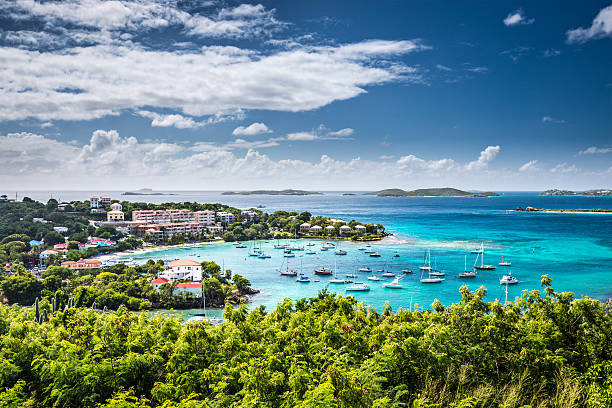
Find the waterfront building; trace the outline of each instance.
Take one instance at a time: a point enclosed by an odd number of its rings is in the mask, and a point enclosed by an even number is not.
[[[110,222],[120,222],[124,221],[124,214],[122,211],[122,205],[118,203],[113,203],[111,206],[111,211],[107,212],[107,221]]]
[[[197,283],[179,283],[175,285],[174,294],[190,294],[197,298],[202,298],[202,282]]]
[[[205,210],[203,211],[196,211],[194,214],[195,218],[195,222],[204,225],[214,225],[216,220],[215,217],[215,212],[210,210]]]
[[[338,229],[340,230],[340,234],[347,234],[351,232],[352,230],[349,226],[345,225],[343,225]]]
[[[202,281],[202,267],[199,262],[187,259],[183,259],[168,263],[168,268],[159,276],[173,281],[179,280],[198,281]]]
[[[300,225],[300,233],[306,233],[310,230],[311,226],[311,224],[305,222]]]
[[[321,234],[321,233],[323,229],[321,226],[315,225],[308,230],[313,234],[317,234],[315,235]]]
[[[325,232],[328,234],[333,233],[335,230],[334,226],[330,225],[325,228]]]
[[[98,260],[80,259],[77,261],[65,261],[61,263],[61,266],[70,269],[74,270],[97,269],[101,267],[101,261]]]
[[[357,225],[356,224],[355,229],[358,233],[364,233],[368,230],[367,229],[365,226],[361,225]]]
[[[92,196],[90,199],[90,207],[91,209],[95,209],[99,208],[100,204],[100,200],[98,196]]]
[[[109,206],[111,203],[111,199],[109,196],[105,195],[101,197],[100,196],[99,203],[102,206]]]
[[[216,213],[217,219],[218,217],[221,222],[233,223],[236,221],[235,217],[232,212],[226,211],[221,211]]]

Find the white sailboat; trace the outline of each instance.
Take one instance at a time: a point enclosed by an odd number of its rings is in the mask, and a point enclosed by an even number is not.
[[[419,266],[419,269],[422,271],[431,271],[432,269],[430,263],[430,250],[428,249],[424,257],[424,262],[423,266]]]
[[[440,277],[432,277],[431,272],[431,270],[430,270],[427,278],[423,278],[423,272],[422,270],[421,275],[420,282],[423,283],[440,283],[444,281],[444,278]]]
[[[494,270],[497,268],[493,265],[490,265],[484,264],[484,244],[481,244],[481,251],[478,255],[480,256],[481,262],[480,266],[476,265],[474,267],[479,270]]]
[[[401,289],[404,287],[400,284],[399,283],[399,277],[397,277],[391,282],[387,282],[382,285],[384,288],[397,289]]]
[[[464,272],[459,274],[459,277],[462,278],[472,278],[476,277],[476,273],[472,270],[473,271],[468,271],[467,268],[467,255],[465,255],[464,270]]]
[[[502,250],[501,258],[501,262],[498,263],[499,266],[510,266],[512,265],[511,262],[504,262],[503,252]]]
[[[429,274],[430,276],[441,277],[445,276],[445,272],[437,270],[437,257],[435,257],[434,260],[434,266],[433,270],[431,270]]]
[[[285,270],[282,270],[282,266],[281,264],[280,274],[284,276],[297,276],[297,272],[293,269],[289,269],[289,262],[287,261]],[[283,262],[284,264],[284,261]]]

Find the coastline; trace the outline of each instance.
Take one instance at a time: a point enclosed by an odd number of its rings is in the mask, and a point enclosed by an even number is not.
[[[538,213],[561,214],[583,214],[604,215],[612,215],[612,211],[595,211],[573,210],[560,210],[544,209],[522,210],[518,210],[510,210],[508,211],[519,213]]]
[[[131,255],[138,255],[150,252],[170,250],[171,249],[185,247],[197,247],[205,245],[220,243],[226,242],[222,240],[216,240],[214,241],[205,241],[193,243],[186,243],[171,245],[163,245],[151,247],[141,248],[133,250],[129,250],[100,255],[90,258],[98,260],[103,261],[130,256]]]

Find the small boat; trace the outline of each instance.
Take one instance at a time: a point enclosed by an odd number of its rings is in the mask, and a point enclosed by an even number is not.
[[[304,247],[297,246],[294,246],[287,248],[291,251],[303,251],[304,249]]]
[[[432,269],[431,265],[430,264],[430,250],[428,249],[424,256],[424,262],[423,266],[419,266],[419,269],[422,271],[431,271]]]
[[[359,277],[357,275],[353,273],[349,273],[349,274],[344,275],[349,278],[355,278]]]
[[[337,271],[336,264],[334,264],[334,276],[330,281],[329,279],[329,283],[336,284],[344,284],[345,282],[345,280],[343,279],[339,279],[337,276]]]
[[[271,256],[266,254],[262,252],[258,257],[260,259],[266,259],[271,258]]]
[[[285,254],[283,256],[287,258],[291,258],[295,257],[295,254],[291,252],[287,253],[283,253]]]
[[[510,266],[512,265],[511,262],[504,262],[503,254],[503,250],[501,256],[501,262],[498,263],[499,266]]]
[[[323,267],[316,269],[314,271],[315,274],[320,275],[332,275],[332,271],[328,268]]]
[[[444,278],[440,277],[432,277],[431,275],[431,271],[429,271],[429,274],[427,278],[423,278],[422,273],[421,276],[420,282],[423,283],[440,283],[444,281]]]
[[[371,254],[375,252],[375,251],[368,249],[364,251],[364,253],[369,254]]]
[[[467,268],[467,255],[465,255],[464,266],[464,272],[459,274],[459,277],[462,278],[472,278],[476,277],[476,273],[473,271],[468,271]]]
[[[395,277],[395,274],[391,272],[385,272],[380,276],[385,277]]]
[[[308,283],[310,282],[310,278],[309,277],[302,274],[300,274],[300,275],[296,280],[297,282],[304,283]]]
[[[327,242],[323,245],[330,247],[330,248],[334,248],[336,245],[332,242]]]
[[[370,253],[370,255],[368,256],[373,257],[381,257],[381,255],[379,253],[375,252],[374,253]]]
[[[286,269],[284,270],[281,269],[280,271],[280,275],[287,276],[297,276],[297,272],[293,269],[289,269],[289,262],[287,262]],[[282,269],[282,264],[281,267]]]
[[[310,242],[307,244],[305,245],[308,246],[310,247],[316,245],[314,243]]]
[[[413,272],[412,270],[408,269],[404,269],[401,271],[405,274],[412,274]]]
[[[328,251],[328,247],[324,246],[322,248],[321,246],[321,251]]]
[[[376,272],[380,273],[384,272],[384,269],[377,269]]]
[[[399,284],[399,277],[397,277],[391,282],[383,283],[383,285],[381,285],[385,288],[396,289],[402,289],[403,287],[403,286]]]
[[[247,248],[247,246],[243,244],[238,244],[240,245],[236,245],[235,248]]]
[[[480,249],[476,249],[469,251],[473,254],[481,254],[483,253],[483,249],[481,247]]]
[[[359,268],[360,273],[361,272],[365,272],[369,273],[373,271],[372,270],[370,267],[361,267],[363,268]]]
[[[369,275],[368,280],[375,281],[380,281],[380,278],[378,276],[374,275],[371,276],[370,277]]]
[[[392,256],[395,258],[399,257],[401,256],[397,253],[396,253]]]
[[[334,254],[339,255],[347,255],[347,252],[343,250],[338,250],[334,252],[336,253]]]
[[[482,243],[481,248],[481,250],[476,259],[474,267],[479,270],[494,270],[497,268],[493,265],[488,265],[484,264],[484,247]],[[480,266],[477,266],[476,263],[478,259],[478,256],[480,257],[481,261],[481,262]]]
[[[499,281],[501,285],[505,285],[518,284],[519,282],[517,278],[511,275],[511,273],[510,271],[507,275],[503,275],[503,276]]]
[[[435,262],[434,269],[429,272],[429,275],[432,276],[439,277],[443,277],[445,276],[445,272],[437,270],[437,258],[435,258]]]
[[[352,285],[346,287],[346,291],[368,291],[370,290],[370,286],[364,283],[359,283],[359,282]]]
[[[364,251],[367,249],[363,247],[361,247],[357,249],[360,251]]]
[[[312,250],[308,250],[304,253],[308,255],[312,255],[316,254],[316,252]]]

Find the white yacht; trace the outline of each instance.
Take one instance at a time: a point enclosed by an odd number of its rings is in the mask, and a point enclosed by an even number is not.
[[[364,283],[357,282],[352,285],[346,287],[346,291],[368,291],[370,290],[370,286]]]
[[[503,277],[499,281],[501,285],[507,285],[518,284],[519,282],[517,278],[511,275],[511,272],[507,273],[509,274],[503,275]]]
[[[391,282],[383,283],[383,285],[381,285],[385,288],[396,289],[401,289],[404,287],[400,284],[399,283],[399,277],[397,277]]]
[[[464,266],[464,271],[463,273],[459,273],[459,277],[462,278],[472,278],[476,277],[476,273],[472,270],[473,271],[468,271],[467,268],[467,255],[465,255]]]

